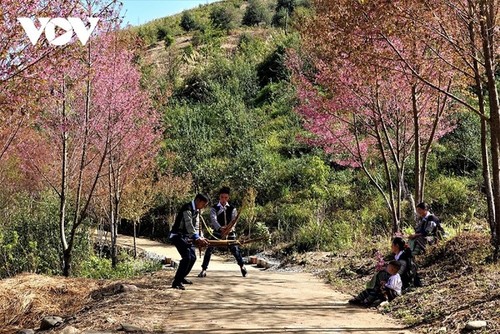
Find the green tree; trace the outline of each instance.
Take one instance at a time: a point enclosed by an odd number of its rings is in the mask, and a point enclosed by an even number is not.
[[[253,26],[261,24],[261,23],[268,24],[271,22],[271,13],[265,3],[261,0],[250,0],[247,8],[243,17],[243,22],[242,20],[243,25],[249,26]]]
[[[212,9],[209,16],[212,23],[213,27],[224,30],[232,30],[235,26],[236,14],[235,9],[222,6],[217,6]]]
[[[199,25],[195,20],[193,16],[190,12],[186,11],[182,14],[180,25],[186,32],[188,32],[199,29]]]
[[[169,36],[169,32],[168,28],[164,27],[159,27],[157,31],[157,39],[158,41],[162,41],[165,40],[166,37]]]
[[[277,12],[282,9],[286,9],[289,13],[292,13],[295,9],[298,3],[298,1],[296,0],[279,0],[277,1],[276,10]]]

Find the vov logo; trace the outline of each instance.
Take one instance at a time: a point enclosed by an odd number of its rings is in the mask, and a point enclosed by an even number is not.
[[[89,17],[90,26],[88,30],[81,19],[76,17],[60,18],[62,17],[52,18],[42,17],[38,19],[40,23],[40,28],[36,28],[32,19],[25,17],[21,17],[17,19],[21,24],[32,44],[35,45],[38,41],[42,33],[45,31],[45,36],[50,45],[59,46],[65,45],[70,42],[74,32],[82,44],[83,46],[87,43],[99,20],[99,18]],[[56,37],[56,26],[66,31],[61,35]]]

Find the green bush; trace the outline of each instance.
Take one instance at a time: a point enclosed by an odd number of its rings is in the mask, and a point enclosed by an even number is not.
[[[259,80],[261,86],[263,87],[270,83],[278,82],[282,80],[288,80],[290,76],[290,72],[286,64],[286,53],[287,45],[278,45],[276,49],[269,55],[266,58],[263,62],[258,65],[257,69],[257,73]]]
[[[426,201],[431,204],[431,209],[439,216],[440,216],[445,224],[454,225],[466,223],[465,219],[470,219],[471,211],[479,204],[480,198],[469,189],[471,180],[464,177],[457,177],[440,175],[436,180],[427,182],[425,191],[426,195]],[[459,220],[452,219],[453,216],[459,218]]]
[[[190,12],[186,11],[182,14],[180,25],[186,32],[188,32],[199,29],[200,27],[198,23],[195,20],[193,16]]]
[[[8,212],[8,221],[0,221],[0,270],[0,278],[12,276],[22,272],[30,272],[44,274],[61,274],[61,244],[59,235],[58,214],[59,205],[57,197],[47,190],[33,197],[21,193],[16,195],[13,204],[4,206],[4,212]],[[91,245],[89,245],[87,231],[83,229],[77,231],[76,242],[73,253],[74,263],[87,257],[90,251]],[[72,214],[69,209],[68,214],[69,220]]]
[[[119,261],[116,268],[112,268],[111,259],[99,257],[94,254],[87,259],[78,263],[75,269],[76,276],[81,277],[97,279],[115,279],[135,277],[145,273],[154,272],[161,269],[161,264],[158,260],[144,259],[134,259],[124,253],[121,252]]]
[[[168,29],[164,27],[159,27],[157,31],[157,41],[164,41],[170,34]]]
[[[300,227],[295,242],[295,247],[299,252],[314,251],[334,251],[344,249],[351,245],[356,236],[356,227],[351,222],[337,221],[326,221],[322,222],[311,222]]]
[[[250,0],[247,8],[243,17],[242,24],[248,26],[253,26],[261,24],[268,24],[271,22],[272,16],[268,6],[261,0]]]
[[[221,6],[217,6],[212,9],[209,16],[212,23],[212,26],[218,29],[224,30],[228,31],[236,27],[236,22],[235,24],[236,17],[236,11],[232,8]]]
[[[290,25],[290,13],[286,8],[282,8],[278,10],[277,10],[272,19],[272,25],[276,27],[284,28]]]
[[[460,112],[453,115],[456,127],[452,131],[440,139],[440,151],[437,157],[437,161],[439,172],[443,174],[462,176],[469,176],[481,173],[481,168],[482,164],[480,139],[481,137],[479,124],[480,120],[478,115],[468,112]]]
[[[297,0],[278,0],[277,3],[276,7],[276,11],[278,11],[282,9],[285,9],[292,13],[298,4],[300,2]]]
[[[211,103],[213,100],[213,89],[210,84],[208,80],[201,74],[195,73],[188,77],[185,81],[184,85],[181,89],[176,92],[175,97],[181,99],[186,99],[193,102],[202,103]]]
[[[164,38],[165,47],[168,48],[175,42],[175,40],[172,36],[168,35]]]

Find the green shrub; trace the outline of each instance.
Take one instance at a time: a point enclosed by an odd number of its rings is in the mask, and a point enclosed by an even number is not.
[[[278,0],[277,3],[276,7],[276,11],[278,11],[282,9],[286,9],[287,10],[291,13],[293,12],[299,1],[297,0]]]
[[[343,249],[350,246],[356,235],[356,228],[351,222],[337,221],[326,221],[322,222],[311,222],[300,227],[295,242],[296,250],[301,252],[312,251],[334,251]]]
[[[195,20],[193,16],[190,12],[186,11],[182,14],[180,25],[186,32],[188,32],[199,29],[200,27],[198,23]]]
[[[195,73],[186,79],[184,85],[180,90],[176,92],[175,96],[180,99],[185,99],[189,100],[193,102],[204,103],[211,103],[213,100],[213,89],[210,85],[209,81],[203,75]]]
[[[263,87],[269,83],[278,82],[282,80],[288,80],[290,76],[290,72],[286,64],[286,53],[287,45],[278,45],[276,49],[261,63],[257,66],[257,73],[259,80],[261,86]]]
[[[164,39],[165,47],[168,48],[175,42],[175,40],[172,36],[168,35],[164,37]]]
[[[57,197],[49,191],[40,193],[36,198],[21,193],[16,195],[14,203],[3,208],[8,214],[8,221],[0,221],[0,269],[0,278],[12,276],[22,272],[30,272],[44,274],[61,274],[61,244],[59,234],[58,215],[59,203]],[[89,238],[86,229],[78,229],[75,241],[73,256],[75,263],[87,257],[90,251]],[[72,214],[70,208],[68,214],[69,220]]]
[[[460,177],[444,176],[440,176],[436,179],[426,183],[425,196],[426,201],[430,203],[432,210],[439,215],[446,213],[457,216],[467,213],[468,208],[474,203],[472,194],[468,187],[471,179]]]
[[[217,6],[212,9],[209,16],[212,23],[212,26],[218,29],[225,30],[231,30],[236,26],[235,22],[236,18],[236,14],[234,9],[232,8],[221,6]]]
[[[167,28],[163,27],[159,27],[157,31],[157,41],[162,41],[169,36],[169,30]]]
[[[261,24],[261,23],[266,24],[270,24],[272,16],[268,6],[261,0],[250,0],[247,8],[243,17],[242,24],[248,26],[253,26]]]
[[[276,27],[284,28],[290,25],[290,13],[287,9],[283,8],[282,8],[278,10],[277,10],[272,19],[272,25]]]
[[[75,269],[76,276],[81,277],[99,279],[114,279],[135,277],[145,273],[157,271],[161,269],[161,264],[158,260],[142,259],[134,259],[124,253],[120,253],[120,259],[115,269],[112,266],[111,259],[100,257],[93,255],[87,259],[78,263]]]

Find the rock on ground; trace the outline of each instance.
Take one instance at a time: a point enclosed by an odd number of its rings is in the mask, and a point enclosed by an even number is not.
[[[487,322],[485,321],[469,321],[466,325],[465,329],[466,328],[468,330],[476,330],[481,329],[487,326]]]
[[[64,321],[61,317],[55,316],[47,316],[42,319],[40,327],[40,330],[47,330],[58,326],[62,324]]]

